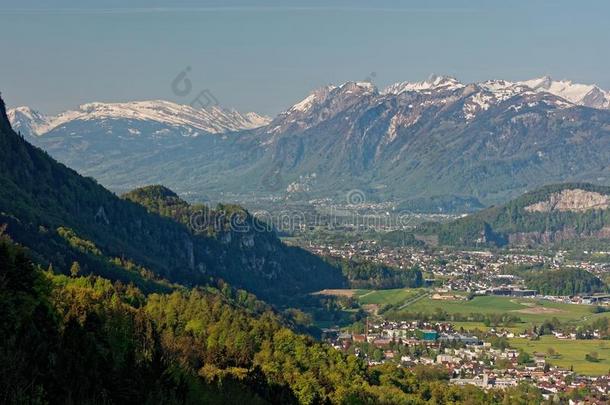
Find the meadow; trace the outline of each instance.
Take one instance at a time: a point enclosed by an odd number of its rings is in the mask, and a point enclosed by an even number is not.
[[[426,289],[420,289],[401,288],[397,289],[387,289],[383,290],[363,289],[333,289],[323,290],[314,294],[341,297],[352,297],[358,301],[361,305],[384,305],[388,304],[393,305],[399,305],[427,291]]]
[[[355,297],[361,305],[366,305],[374,304],[379,305],[399,305],[425,292],[425,289],[413,289],[406,288],[402,289],[376,290],[357,290]]]
[[[449,314],[458,314],[467,315],[473,313],[486,314],[512,314],[520,318],[522,322],[514,326],[529,326],[535,324],[539,324],[548,319],[556,318],[562,322],[579,322],[591,319],[593,315],[591,306],[557,303],[543,300],[524,298],[489,296],[479,296],[469,300],[435,300],[427,298],[417,301],[401,310],[392,311],[392,318],[399,319],[406,316],[410,313],[424,313],[433,314],[439,311],[443,311]]]
[[[610,367],[610,341],[602,340],[565,340],[557,339],[552,336],[543,336],[538,340],[519,339],[521,338],[510,339],[510,345],[515,348],[523,350],[532,355],[536,353],[546,354],[546,361],[550,364],[558,366],[567,369],[573,368],[575,372],[586,375],[600,375],[609,373]],[[599,362],[592,362],[585,359],[585,356],[592,352],[597,352]],[[549,348],[553,349],[555,353],[553,356],[548,355]]]
[[[377,313],[379,309],[387,305],[393,306],[382,315],[387,319],[400,320],[413,320],[412,314],[417,313],[434,315],[441,311],[449,315],[454,314],[460,314],[466,317],[473,313],[486,315],[499,314],[511,314],[521,320],[501,327],[517,332],[539,325],[546,320],[556,318],[563,324],[579,324],[590,322],[599,317],[610,317],[610,312],[595,314],[592,306],[558,303],[540,299],[494,296],[478,296],[468,300],[436,300],[431,298],[429,290],[423,288],[413,289],[405,288],[382,290],[353,289],[324,290],[316,294],[353,297],[366,310],[372,313]],[[479,321],[463,321],[452,321],[456,328],[462,327],[467,330],[479,329],[486,330],[490,328]]]

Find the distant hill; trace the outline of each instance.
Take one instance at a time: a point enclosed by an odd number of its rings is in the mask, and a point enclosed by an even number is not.
[[[446,245],[485,246],[504,246],[508,245],[523,246],[546,245],[581,239],[610,239],[610,188],[586,183],[569,183],[546,186],[525,194],[502,206],[492,207],[438,227],[439,243]]]
[[[79,261],[85,273],[93,269],[109,278],[138,283],[143,288],[155,289],[155,277],[188,285],[204,284],[213,278],[222,278],[236,287],[247,289],[272,302],[277,302],[295,295],[334,286],[341,287],[345,281],[340,271],[305,251],[282,244],[272,231],[256,225],[250,215],[240,207],[220,206],[215,211],[202,207],[193,210],[168,189],[156,187],[136,191],[121,199],[95,182],[58,163],[41,150],[31,145],[11,129],[4,103],[0,100],[0,224],[7,224],[7,232],[18,242],[28,247],[38,262],[52,265],[57,271],[68,272],[72,261]],[[209,224],[200,221],[205,208],[218,221],[201,229],[189,225],[194,215],[198,226]],[[161,209],[174,200],[186,214],[187,218],[179,218]]]

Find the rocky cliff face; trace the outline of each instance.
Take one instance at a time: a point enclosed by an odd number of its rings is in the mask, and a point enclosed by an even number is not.
[[[557,231],[535,232],[522,232],[510,234],[508,239],[510,245],[519,246],[546,245],[578,239],[586,239],[590,238],[599,239],[610,239],[610,227],[606,226],[598,230],[583,234],[574,228],[568,228]]]
[[[558,193],[553,194],[546,200],[534,203],[524,208],[527,212],[550,212],[554,211],[565,212],[584,212],[593,209],[606,209],[610,207],[610,196],[595,192],[578,189],[573,189],[569,190],[564,190]]]

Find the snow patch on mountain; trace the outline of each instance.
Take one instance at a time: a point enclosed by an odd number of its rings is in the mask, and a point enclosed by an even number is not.
[[[287,132],[300,132],[330,120],[338,114],[348,113],[344,120],[350,121],[349,110],[354,106],[361,108],[371,108],[394,98],[406,101],[416,101],[408,105],[419,112],[415,115],[408,114],[408,119],[398,115],[388,124],[387,135],[389,140],[395,139],[399,128],[413,125],[422,111],[432,108],[446,108],[457,102],[464,103],[461,107],[463,118],[468,122],[473,121],[479,114],[514,98],[515,111],[519,111],[523,106],[531,108],[541,103],[547,106],[561,109],[582,105],[598,108],[609,108],[609,99],[604,91],[593,85],[580,85],[565,81],[554,81],[548,77],[517,82],[502,80],[492,80],[476,83],[465,84],[450,76],[431,75],[428,79],[418,82],[401,82],[393,84],[380,91],[370,82],[347,82],[337,86],[327,86],[316,90],[305,98],[277,116],[267,128],[267,133],[276,134]]]
[[[391,118],[386,134],[388,143],[393,141],[397,138],[398,134],[398,130],[402,128],[406,128],[415,124],[420,120],[420,116],[416,114],[409,114],[397,113]]]
[[[281,114],[279,115],[288,115],[295,112],[298,113],[305,113],[309,111],[316,105],[322,103],[327,99],[331,92],[339,87],[332,85],[328,85],[315,90],[304,99],[294,105],[289,109]]]
[[[534,94],[534,91],[529,87],[525,85],[504,80],[490,80],[478,84],[480,87],[492,93],[493,93],[495,99],[500,102],[507,100],[517,95],[521,95]]]
[[[375,86],[369,82],[347,82],[338,87],[341,89],[345,89],[346,93],[350,94],[356,92],[354,93],[369,94],[374,93],[377,91]]]
[[[493,94],[488,93],[484,92],[478,92],[473,95],[464,103],[463,111],[465,117],[467,121],[471,120],[476,117],[477,113],[488,110],[492,104],[497,101]]]
[[[287,131],[302,131],[312,127],[323,121],[331,118],[340,112],[344,111],[351,106],[362,101],[367,97],[374,97],[380,95],[377,89],[371,82],[347,82],[337,86],[331,85],[325,86],[315,90],[305,98],[277,116],[268,126],[267,133],[275,134]]]

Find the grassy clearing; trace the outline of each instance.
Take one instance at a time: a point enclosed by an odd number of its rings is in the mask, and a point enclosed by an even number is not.
[[[362,290],[350,289],[325,289],[314,293],[312,294],[315,295],[331,296],[344,297],[351,297],[355,295]]]
[[[490,331],[488,330],[493,329],[500,330],[498,329],[513,331],[511,332],[518,333],[524,330],[524,324],[519,324],[515,326],[506,327],[506,326],[495,327],[493,326],[486,326],[483,322],[459,321],[452,321],[451,323],[457,331],[461,328],[467,331],[472,331],[477,329],[481,331]]]
[[[428,290],[422,289],[416,289],[403,288],[399,289],[376,290],[366,289],[330,289],[319,291],[313,294],[320,295],[343,297],[352,297],[358,300],[361,305],[370,305],[401,304],[410,299],[421,294]]]
[[[468,301],[434,300],[430,298],[426,298],[414,303],[403,310],[395,313],[396,318],[400,318],[400,314],[412,312],[433,313],[441,310],[451,314],[459,313],[465,315],[472,313],[491,314],[504,314],[509,313],[519,317],[523,322],[519,324],[523,327],[533,324],[539,324],[546,320],[555,317],[562,322],[578,322],[591,319],[595,316],[591,313],[592,307],[583,305],[576,305],[556,303],[543,300],[510,297],[480,296]]]
[[[548,363],[568,369],[573,368],[575,372],[586,375],[603,375],[608,373],[610,369],[610,341],[602,340],[563,340],[557,339],[551,336],[542,336],[540,340],[534,341],[523,339],[510,339],[510,345],[518,349],[521,349],[531,354],[536,353],[547,353],[550,347],[559,355],[553,356],[545,356]],[[585,356],[593,351],[598,354],[599,362],[591,362],[586,360]]]
[[[423,289],[405,289],[374,290],[361,290],[355,295],[361,305],[368,305],[373,304],[380,305],[391,304],[393,305],[400,304],[420,294],[426,290]]]

